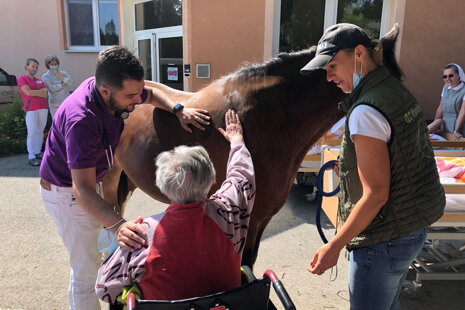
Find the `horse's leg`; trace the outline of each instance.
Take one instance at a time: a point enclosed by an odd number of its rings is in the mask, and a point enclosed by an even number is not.
[[[113,206],[115,211],[119,213],[122,217],[124,214],[125,207],[132,194],[132,192],[138,187],[130,180],[122,169],[118,161],[116,160],[111,170],[108,171],[105,176],[102,183],[103,195],[106,202]]]
[[[118,189],[120,180],[120,176],[122,172],[122,170],[119,166],[115,164],[112,169],[107,172],[103,180],[102,184],[103,196],[105,201],[114,207],[115,211],[120,211],[121,209],[119,202],[118,196]]]
[[[119,182],[117,190],[117,194],[118,204],[120,208],[120,215],[124,215],[125,208],[127,203],[132,196],[132,194],[137,187],[133,181],[126,175],[124,171],[121,172],[121,173]]]

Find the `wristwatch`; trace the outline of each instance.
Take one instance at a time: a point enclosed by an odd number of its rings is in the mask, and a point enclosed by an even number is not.
[[[173,114],[175,114],[179,111],[181,111],[184,107],[183,105],[178,103],[179,104],[174,105],[173,110]]]

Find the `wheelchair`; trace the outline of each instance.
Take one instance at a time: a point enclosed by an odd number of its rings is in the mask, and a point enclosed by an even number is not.
[[[243,279],[247,282],[238,288],[206,296],[173,301],[159,300],[147,300],[137,299],[133,293],[130,293],[127,299],[127,309],[130,310],[250,310],[276,310],[276,308],[269,299],[270,289],[270,285],[273,284],[274,289],[285,310],[292,310],[296,309],[292,301],[280,280],[272,270],[266,270],[262,278],[257,279],[248,266],[242,266],[241,268]]]

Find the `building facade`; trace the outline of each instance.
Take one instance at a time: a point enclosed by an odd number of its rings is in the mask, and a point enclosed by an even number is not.
[[[23,74],[25,59],[31,57],[37,58],[41,63],[39,75],[46,71],[43,60],[48,54],[56,54],[60,60],[62,69],[69,72],[77,83],[93,74],[97,52],[109,45],[118,44],[126,46],[138,55],[144,66],[146,79],[157,81],[182,90],[195,91],[208,84],[215,79],[235,71],[247,62],[262,62],[282,52],[304,49],[316,43],[326,28],[338,22],[349,22],[357,24],[366,30],[374,38],[382,37],[397,22],[401,28],[401,33],[397,46],[397,58],[406,76],[405,83],[419,101],[427,118],[432,118],[440,100],[443,66],[452,62],[465,65],[465,41],[462,33],[465,28],[465,2],[461,0],[340,0],[207,0],[23,0],[3,2],[0,17],[4,25],[0,29],[1,46],[0,53],[0,67],[9,73],[17,75]]]

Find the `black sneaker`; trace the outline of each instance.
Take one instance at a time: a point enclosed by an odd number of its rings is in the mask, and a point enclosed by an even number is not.
[[[32,159],[29,159],[28,163],[31,167],[32,166],[36,167],[40,165],[40,160],[39,160],[36,158]]]
[[[41,160],[43,157],[43,153],[37,153],[39,154],[35,154],[35,158]]]

